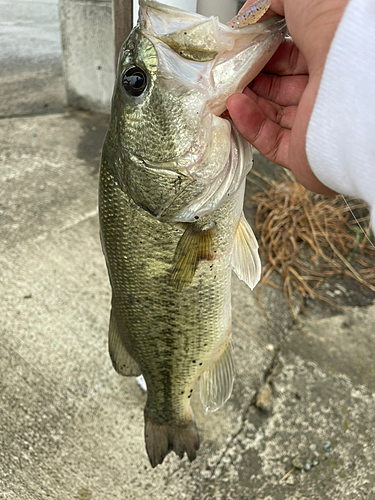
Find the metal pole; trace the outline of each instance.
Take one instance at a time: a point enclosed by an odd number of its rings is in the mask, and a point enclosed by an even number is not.
[[[117,62],[119,53],[122,45],[125,40],[128,36],[133,26],[133,0],[112,0],[112,11],[114,30],[115,56],[115,67],[117,67]]]

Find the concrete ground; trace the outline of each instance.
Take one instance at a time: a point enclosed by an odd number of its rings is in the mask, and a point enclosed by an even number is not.
[[[233,332],[237,376],[232,397],[218,413],[205,415],[196,394],[193,404],[202,443],[198,458],[191,464],[170,454],[162,465],[152,471],[146,456],[143,439],[143,409],[146,397],[133,378],[121,378],[112,368],[107,351],[107,328],[110,304],[110,290],[98,234],[97,203],[98,162],[108,116],[63,109],[65,98],[62,84],[49,94],[51,79],[36,70],[31,64],[35,80],[23,80],[24,72],[12,72],[14,85],[1,85],[10,73],[0,73],[0,85],[7,100],[0,122],[0,374],[0,499],[15,500],[140,500],[184,499],[189,500],[268,500],[375,499],[374,430],[375,398],[375,370],[373,361],[375,322],[375,296],[348,279],[336,278],[321,292],[345,307],[344,311],[314,300],[307,302],[306,316],[300,315],[296,326],[281,293],[264,287],[263,302],[272,322],[267,324],[255,296],[235,277],[233,287]],[[255,394],[272,372],[273,408],[266,414],[252,405]],[[47,69],[61,84],[61,64],[57,53],[56,63]],[[268,175],[274,168],[258,155],[255,167]],[[246,206],[255,185],[254,178],[249,177]],[[18,83],[24,81],[24,101],[20,97]],[[42,105],[47,100],[52,113]],[[247,215],[251,218],[253,210],[247,207]]]
[[[63,110],[65,102],[65,95],[62,66],[62,53],[59,29],[58,8],[58,0],[0,0],[0,118],[16,115],[25,115],[49,112],[59,112]]]

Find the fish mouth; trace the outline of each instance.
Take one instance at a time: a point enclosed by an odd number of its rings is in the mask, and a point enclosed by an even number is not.
[[[225,112],[227,108],[226,101],[232,94],[240,92],[257,76],[273,55],[285,37],[287,30],[285,19],[280,16],[275,16],[266,21],[235,30],[226,26],[236,38],[232,50],[217,57],[212,72],[214,90],[214,94],[207,104],[210,108],[212,113],[218,116]]]
[[[262,69],[277,49],[287,32],[285,20],[282,16],[275,16],[261,23],[253,24],[236,30],[219,22],[218,18],[213,16],[209,18],[155,2],[154,0],[140,0],[140,7],[138,25],[141,31],[158,45],[160,54],[165,53],[163,60],[174,59],[173,65],[165,62],[165,75],[173,71],[184,78],[186,85],[192,89],[206,89],[207,105],[212,113],[219,117],[226,109],[226,102],[230,95],[242,91]],[[179,57],[173,57],[173,52]]]
[[[216,46],[209,45],[206,53],[202,48],[194,46],[190,53],[189,57],[185,57],[185,65],[190,63],[195,68],[199,62],[201,69],[200,79],[197,83],[204,82],[207,90],[207,99],[206,104],[212,114],[220,117],[227,109],[226,100],[235,93],[241,92],[259,73],[271,58],[287,34],[287,29],[285,18],[278,16],[274,16],[266,21],[240,29],[233,29],[218,22],[218,19],[213,17],[199,26],[207,28],[207,23],[211,24],[216,36]],[[201,61],[206,54],[207,61]],[[189,51],[186,46],[184,54]],[[174,34],[169,34],[171,40]],[[192,59],[198,57],[199,61]]]

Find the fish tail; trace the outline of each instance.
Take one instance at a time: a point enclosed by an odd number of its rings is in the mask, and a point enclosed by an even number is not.
[[[161,422],[149,415],[145,409],[145,440],[147,453],[151,464],[153,468],[162,463],[166,455],[172,450],[182,459],[186,452],[191,463],[196,457],[196,453],[199,448],[199,437],[195,421],[192,419],[182,424],[178,424],[174,422]]]

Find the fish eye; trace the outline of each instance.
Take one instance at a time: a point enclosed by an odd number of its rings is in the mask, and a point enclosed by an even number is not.
[[[147,85],[148,80],[145,72],[141,68],[137,67],[131,67],[123,74],[122,79],[122,83],[124,88],[126,92],[132,96],[138,97],[143,93]]]

